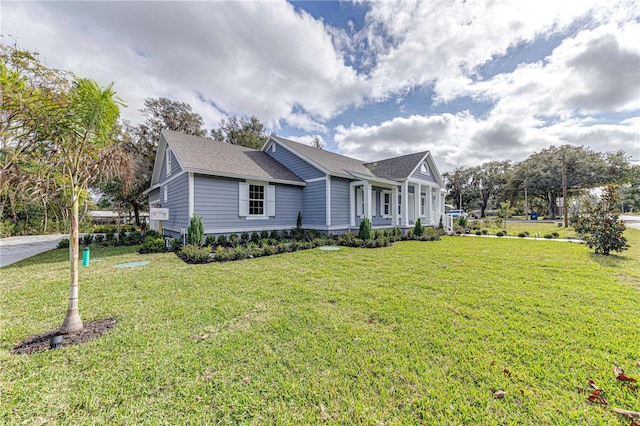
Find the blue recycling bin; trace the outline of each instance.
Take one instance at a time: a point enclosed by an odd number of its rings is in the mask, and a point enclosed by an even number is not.
[[[82,265],[85,267],[89,266],[90,260],[90,251],[89,247],[85,247],[83,251],[83,256]]]
[[[533,221],[537,221],[538,219],[538,213],[536,212],[531,212],[530,215],[530,219]]]

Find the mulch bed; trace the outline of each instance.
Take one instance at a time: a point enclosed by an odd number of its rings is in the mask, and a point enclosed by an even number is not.
[[[85,322],[83,330],[79,333],[63,335],[63,340],[61,347],[81,344],[98,338],[115,327],[116,323],[115,317],[91,322]],[[11,353],[16,354],[32,354],[48,350],[50,350],[50,339],[58,334],[58,329],[43,333],[30,336],[11,349]]]

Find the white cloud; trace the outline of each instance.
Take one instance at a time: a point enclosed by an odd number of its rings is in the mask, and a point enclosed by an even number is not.
[[[323,23],[304,13],[297,13],[290,4],[283,2],[105,2],[20,3],[4,2],[3,7],[3,32],[17,34],[20,47],[40,50],[46,58],[83,76],[89,76],[104,84],[114,80],[118,91],[127,94],[127,101],[135,111],[141,107],[145,97],[165,96],[189,103],[207,119],[209,125],[215,124],[225,111],[231,114],[254,114],[272,128],[278,128],[281,120],[312,130],[318,130],[318,121],[326,120],[349,106],[359,102],[365,87],[357,73],[345,65]],[[25,21],[29,23],[29,31],[23,31]]]

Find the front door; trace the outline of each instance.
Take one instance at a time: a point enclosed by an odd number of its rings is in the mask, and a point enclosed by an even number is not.
[[[408,197],[408,210],[409,210],[408,214],[409,222],[413,224],[414,222],[415,224],[415,194],[409,192]]]

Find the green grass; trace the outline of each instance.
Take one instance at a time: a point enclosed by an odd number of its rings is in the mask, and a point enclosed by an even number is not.
[[[80,309],[84,322],[115,316],[119,322],[112,332],[88,344],[26,356],[10,355],[10,348],[29,335],[54,329],[62,323],[68,292],[68,268],[65,250],[52,251],[1,270],[0,292],[0,423],[109,424],[505,424],[629,424],[606,408],[586,403],[587,395],[576,390],[592,379],[605,390],[610,406],[640,411],[640,393],[623,388],[614,378],[611,367],[616,361],[629,376],[640,378],[640,258],[640,230],[626,232],[633,249],[607,258],[594,255],[582,244],[524,240],[444,237],[440,242],[399,242],[388,248],[374,250],[343,248],[335,252],[312,250],[223,264],[186,265],[172,254],[137,255],[131,247],[92,250],[92,259],[104,260],[81,270]],[[114,269],[116,263],[150,259],[151,265],[135,269]],[[494,399],[494,391],[506,390],[505,399]]]
[[[556,223],[538,222],[534,221],[520,222],[514,222],[507,219],[507,224],[506,229],[508,234],[512,234],[517,236],[520,232],[528,231],[533,238],[535,233],[537,233],[539,238],[543,238],[544,234],[550,234],[556,231],[559,235],[559,238],[566,238],[568,233],[573,237],[578,236],[572,227],[565,228],[559,227]],[[472,218],[468,223],[467,227],[470,227],[477,223],[482,229],[487,229],[490,231],[490,235],[495,235],[496,232],[500,231],[504,231],[504,224],[499,227],[492,223],[490,227],[485,226],[482,219],[475,221]]]

